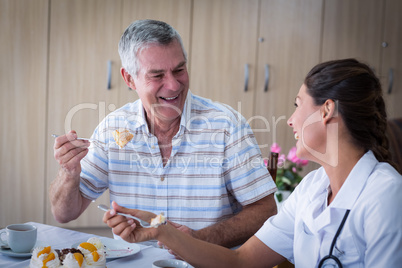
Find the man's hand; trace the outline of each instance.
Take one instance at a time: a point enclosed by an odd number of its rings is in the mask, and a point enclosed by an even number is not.
[[[73,178],[79,177],[81,171],[81,167],[80,162],[85,156],[88,152],[88,147],[90,146],[90,142],[86,140],[77,140],[77,135],[75,131],[70,131],[67,135],[60,136],[55,139],[54,148],[54,156],[60,166],[60,171],[65,173],[68,177]]]
[[[112,209],[104,213],[103,220],[108,226],[112,228],[113,233],[119,236],[124,240],[131,243],[146,241],[154,239],[157,233],[157,228],[144,228],[136,221],[130,218],[125,217],[117,214],[119,212],[131,215],[146,221],[150,222],[152,218],[156,217],[156,215],[150,212],[134,209],[130,209],[120,206],[116,202],[112,201]]]
[[[49,196],[51,204],[51,208],[54,218],[61,223],[65,223],[75,219],[89,206],[91,200],[82,197],[79,189],[81,168],[80,162],[84,156],[88,153],[89,141],[81,140],[77,140],[77,135],[75,131],[71,131],[67,134],[56,138],[54,145],[54,156],[60,166],[56,179],[51,182]]]

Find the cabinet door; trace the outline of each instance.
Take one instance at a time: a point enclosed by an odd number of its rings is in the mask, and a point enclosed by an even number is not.
[[[17,0],[6,0],[0,2],[0,34],[1,38],[0,47],[0,105],[1,109],[0,118],[1,131],[0,184],[0,227],[4,227],[9,224],[29,221],[44,222],[44,210],[43,205],[47,192],[44,186],[45,171],[44,167],[45,151],[46,105],[46,85],[48,25],[48,0],[29,1]]]
[[[322,0],[289,0],[285,1],[279,0],[261,0],[258,52],[256,90],[254,117],[252,121],[252,125],[264,157],[268,156],[272,143],[277,142],[282,148],[282,152],[287,152],[295,143],[294,136],[292,130],[287,124],[288,119],[294,111],[294,100],[301,86],[308,71],[319,62],[320,40],[322,11]],[[264,91],[266,82],[266,71],[267,65],[269,76],[267,91]]]
[[[76,130],[80,137],[90,137],[95,128],[104,117],[108,113],[117,107],[120,60],[118,56],[117,48],[121,33],[121,1],[95,0],[59,0],[51,2],[49,52],[49,80],[47,137],[49,137],[47,144],[48,159],[47,186],[55,178],[59,165],[53,157],[53,146],[54,140],[49,136],[53,133],[63,134],[72,129]],[[93,204],[76,220],[64,225],[68,227],[77,226],[93,226],[102,225],[102,212]],[[50,211],[50,205],[47,198],[47,224],[58,225]],[[111,87],[107,90],[108,74],[108,64],[111,60]],[[96,203],[109,202],[108,194],[104,194]]]
[[[252,117],[255,87],[254,81],[257,37],[258,23],[258,0],[224,0],[220,1],[210,0],[194,0],[193,27],[191,46],[190,79],[190,89],[195,94],[228,104],[241,113],[246,119]],[[248,84],[245,86],[246,76],[246,64],[248,68]]]
[[[382,82],[384,95],[387,107],[388,117],[391,118],[397,118],[402,117],[402,105],[399,104],[402,99],[402,16],[401,18],[402,10],[402,1],[398,0],[387,0],[386,3],[384,21],[384,36],[383,40],[385,43],[382,49],[382,66],[381,70],[382,76]]]
[[[154,19],[166,22],[176,29],[181,36],[183,43],[189,57],[190,40],[191,14],[191,1],[185,0],[149,0],[145,1],[141,0],[123,0],[123,20],[121,34],[133,21],[141,19]],[[120,90],[119,105],[123,105],[128,102],[132,102],[138,99],[138,95],[127,87],[121,77],[120,78],[122,86]],[[121,66],[121,62],[119,62],[119,66]]]
[[[371,0],[335,0],[326,0],[325,5],[324,22],[322,46],[322,61],[352,57],[369,64],[378,74],[380,65],[380,47],[382,39],[382,12],[385,1]]]

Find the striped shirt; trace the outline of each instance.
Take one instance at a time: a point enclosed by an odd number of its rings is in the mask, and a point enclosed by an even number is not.
[[[86,157],[81,161],[82,167],[80,190],[84,197],[93,200],[100,196],[105,190],[109,189],[110,199],[125,207],[150,211],[156,214],[163,212],[169,220],[185,225],[195,230],[203,228],[238,213],[244,206],[252,203],[276,191],[276,186],[263,163],[260,151],[250,126],[240,114],[228,106],[194,95],[189,91],[183,111],[179,130],[172,140],[172,150],[168,161],[164,167],[156,136],[155,137],[148,129],[141,100],[128,104],[109,114],[94,131],[92,138],[96,140],[91,147]],[[135,136],[123,149],[119,147],[114,140],[112,131],[126,128]]]

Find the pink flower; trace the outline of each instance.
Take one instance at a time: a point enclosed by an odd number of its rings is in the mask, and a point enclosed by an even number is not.
[[[292,162],[294,163],[298,163],[299,159],[296,155],[297,148],[296,147],[292,147],[289,151],[288,156],[287,154],[287,159]]]
[[[307,165],[309,161],[307,160],[303,160],[297,157],[296,153],[297,149],[296,147],[292,147],[289,152],[287,159],[294,163],[298,165],[305,166]]]
[[[272,151],[270,152],[280,153],[281,149],[281,148],[277,143],[273,143],[270,149]]]
[[[264,164],[267,168],[268,166],[268,159],[264,159],[263,162],[264,160]]]
[[[283,168],[285,167],[286,157],[284,154],[280,154],[278,158],[278,164],[277,164],[279,168]]]
[[[299,165],[300,164],[301,166],[305,166],[310,162],[308,160],[300,159]]]

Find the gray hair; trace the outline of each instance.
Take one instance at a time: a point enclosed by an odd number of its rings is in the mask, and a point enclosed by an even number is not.
[[[137,75],[140,67],[139,65],[138,58],[139,52],[150,45],[161,45],[165,46],[171,44],[174,40],[178,41],[181,46],[185,60],[187,61],[187,54],[184,48],[182,40],[178,32],[171,26],[165,22],[154,20],[138,20],[132,23],[125,31],[122,36],[119,43],[118,50],[121,60],[123,68],[131,75]]]

